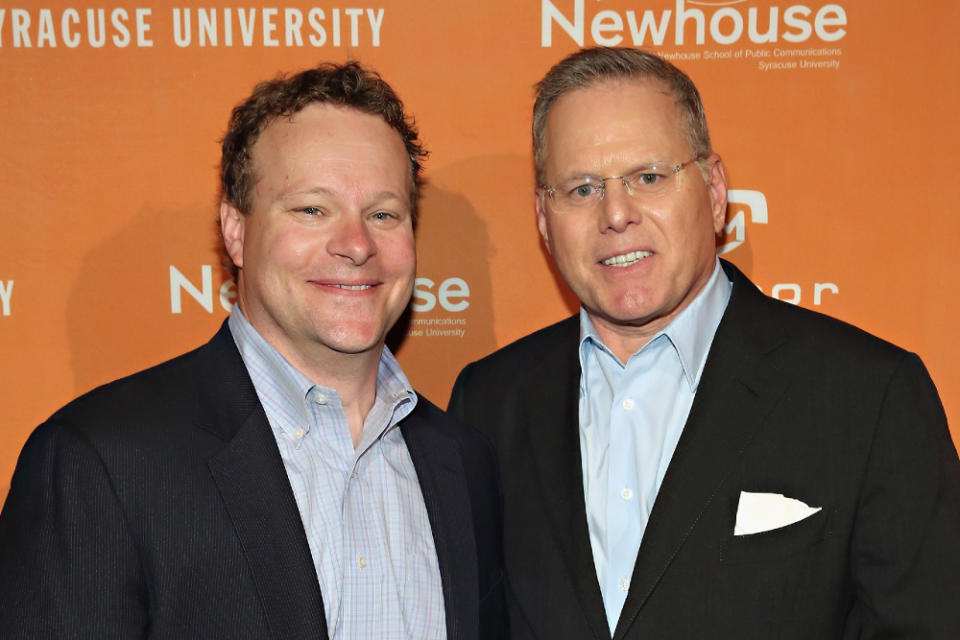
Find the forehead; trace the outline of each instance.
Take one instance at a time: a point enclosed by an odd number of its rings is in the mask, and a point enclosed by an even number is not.
[[[316,103],[306,107],[292,116],[276,118],[265,126],[251,150],[251,158],[258,189],[265,183],[293,183],[299,181],[328,181],[334,183],[359,179],[376,182],[379,187],[402,186],[405,194],[410,180],[409,161],[403,141],[399,134],[379,116],[348,107]]]
[[[614,161],[616,156],[632,155],[636,161],[680,160],[689,153],[689,145],[685,137],[679,110],[673,95],[663,82],[655,79],[616,79],[602,82],[565,93],[555,101],[546,120],[545,132],[546,168],[548,172],[559,164],[579,161]]]

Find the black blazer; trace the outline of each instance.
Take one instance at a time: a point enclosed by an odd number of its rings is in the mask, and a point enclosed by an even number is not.
[[[733,265],[722,263],[733,284],[732,297],[718,329],[686,425],[660,489],[639,552],[615,638],[700,639],[960,638],[960,465],[937,393],[919,358],[843,323],[766,297]],[[578,430],[579,324],[574,316],[527,337],[462,370],[449,403],[452,414],[488,433],[499,451],[504,494],[504,544],[512,638],[567,639],[610,638],[594,568],[585,513]],[[823,510],[793,525],[748,536],[733,536],[740,491],[781,493]]]
[[[214,338],[198,350],[93,391],[60,410],[33,433],[22,452],[0,520],[0,638],[238,638],[314,639],[327,637],[322,596],[299,513],[270,426],[225,322]],[[483,436],[459,425],[423,398],[400,426],[419,478],[438,554],[449,638],[470,639],[502,637],[504,624],[500,534],[500,497],[494,452]]]

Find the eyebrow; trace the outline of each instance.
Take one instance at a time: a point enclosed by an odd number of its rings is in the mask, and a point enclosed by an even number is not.
[[[655,167],[662,168],[673,168],[677,163],[664,160],[653,161],[645,162],[635,165],[618,175],[630,175],[643,170]],[[574,171],[566,174],[562,177],[558,178],[558,181],[564,181],[573,179],[589,177],[592,178],[599,178],[603,177],[599,172],[579,171]]]
[[[287,189],[280,192],[277,197],[278,201],[301,196],[319,195],[334,198],[338,198],[338,193],[335,191],[322,186],[316,186],[306,189]],[[409,199],[390,190],[383,190],[370,195],[370,200],[374,202],[393,199],[401,202],[405,202]]]
[[[334,192],[326,188],[317,186],[306,189],[292,188],[287,188],[280,191],[277,195],[277,199],[284,199],[297,196],[306,195],[318,195],[335,196]]]

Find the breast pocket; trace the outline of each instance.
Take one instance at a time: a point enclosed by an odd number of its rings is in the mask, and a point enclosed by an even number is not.
[[[790,525],[759,533],[730,537],[721,547],[721,563],[730,565],[768,562],[787,558],[804,552],[820,543],[828,534],[829,511],[824,509],[814,514]]]

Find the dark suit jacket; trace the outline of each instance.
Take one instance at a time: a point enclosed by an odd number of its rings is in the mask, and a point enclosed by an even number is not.
[[[686,425],[661,487],[642,541],[615,638],[700,639],[960,638],[960,465],[934,385],[917,357],[836,320],[764,297],[732,264],[723,264],[733,283],[732,296],[716,334]],[[579,326],[575,316],[529,336],[465,368],[454,385],[450,413],[488,433],[499,452],[504,495],[504,545],[513,638],[572,639],[610,638],[594,568],[585,513],[578,428]],[[781,493],[823,510],[793,525],[753,535],[733,536],[740,491]]]
[[[35,431],[22,452],[0,520],[0,638],[271,638],[285,640],[327,638],[322,597],[299,512],[265,414],[226,324],[207,345],[159,366],[99,388],[66,406]],[[501,638],[504,622],[500,535],[500,495],[493,450],[485,438],[451,420],[423,397],[400,426],[418,475],[434,537],[440,570],[449,638]]]

